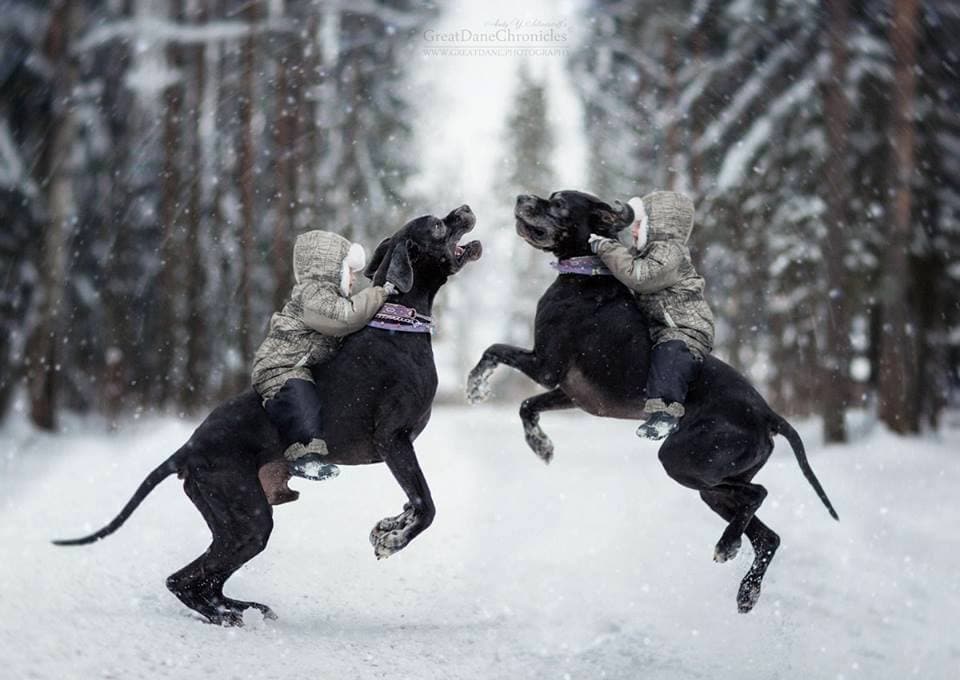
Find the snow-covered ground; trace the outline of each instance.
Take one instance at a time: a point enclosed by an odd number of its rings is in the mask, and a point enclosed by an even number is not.
[[[635,439],[632,424],[569,413],[547,414],[542,421],[558,446],[554,463],[547,468],[525,447],[514,408],[439,408],[417,446],[439,510],[434,526],[390,560],[376,562],[366,536],[376,520],[399,511],[404,499],[385,466],[344,469],[339,479],[314,485],[302,481],[300,502],[278,508],[270,547],[228,582],[227,594],[268,602],[281,618],[270,623],[251,613],[243,630],[206,626],[166,592],[163,578],[205,549],[209,537],[201,518],[172,478],[162,485],[117,534],[92,547],[56,548],[47,541],[97,528],[116,513],[145,474],[188,436],[194,424],[171,420],[143,420],[111,435],[82,422],[59,436],[38,435],[15,423],[0,433],[0,678],[190,678],[505,678],[787,678],[960,678],[960,534],[960,430],[947,430],[940,438],[900,439],[878,430],[845,447],[823,449],[807,427],[813,465],[842,518],[833,523],[803,478],[785,441],[758,478],[771,492],[760,514],[784,539],[754,613],[744,616],[736,612],[735,592],[753,554],[747,547],[734,562],[717,566],[710,558],[723,525],[693,493],[671,482],[658,465],[655,446]]]

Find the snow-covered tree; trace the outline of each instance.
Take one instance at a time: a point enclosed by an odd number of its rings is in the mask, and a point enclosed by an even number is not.
[[[388,0],[362,4],[293,0],[251,3],[240,0],[192,0],[6,4],[0,26],[0,206],[4,225],[0,253],[5,283],[0,300],[0,358],[0,406],[6,404],[17,381],[29,376],[35,421],[51,426],[57,403],[112,412],[145,408],[192,408],[247,384],[250,355],[280,297],[289,291],[290,250],[295,232],[312,227],[336,230],[369,243],[392,229],[405,198],[405,181],[416,160],[409,142],[405,67],[413,33],[436,11],[428,4]]]
[[[50,73],[45,60],[39,58],[39,43],[35,40],[43,25],[43,12],[28,3],[11,3],[7,5],[6,20],[0,27],[0,223],[3,227],[0,231],[0,292],[0,418],[9,407],[14,388],[22,376],[27,335],[35,320],[35,314],[29,314],[37,277],[36,259],[39,249],[42,219],[45,212],[39,184],[30,164],[33,153],[42,146],[50,107]]]
[[[320,18],[316,25],[314,72],[307,75],[316,81],[307,95],[314,103],[314,132],[322,157],[316,169],[316,218],[318,223],[345,230],[345,235],[367,242],[384,233],[384,224],[394,224],[403,214],[405,182],[413,168],[407,85],[405,67],[412,54],[412,38],[435,12],[430,6],[406,1],[370,4],[326,3],[320,7]]]
[[[547,91],[545,85],[534,78],[527,63],[523,63],[518,71],[512,108],[507,118],[504,139],[504,159],[499,189],[504,201],[504,215],[512,214],[515,197],[521,193],[548,196],[556,187],[555,176],[551,165],[554,137],[548,117]],[[554,277],[547,265],[549,259],[517,238],[512,238],[511,270],[515,280],[510,301],[508,336],[508,342],[522,346],[532,346],[532,323],[537,301]]]
[[[548,116],[548,91],[545,83],[532,74],[529,63],[523,61],[517,71],[512,103],[506,119],[502,141],[503,159],[498,168],[496,187],[506,224],[510,226],[516,196],[521,193],[548,196],[557,188],[552,162],[554,147],[554,135]],[[556,275],[549,267],[551,257],[531,247],[513,234],[509,233],[508,261],[500,265],[509,279],[510,294],[500,308],[505,316],[506,343],[530,348],[533,343],[533,322],[538,300]],[[512,393],[529,388],[529,380],[517,374],[498,375],[499,386],[497,392],[500,397],[509,397]]]

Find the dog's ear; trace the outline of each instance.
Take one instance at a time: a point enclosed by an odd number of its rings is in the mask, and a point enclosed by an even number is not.
[[[386,273],[385,280],[394,284],[402,292],[408,292],[412,287],[414,279],[414,273],[411,261],[411,251],[416,255],[416,245],[407,240],[403,240],[393,248]]]
[[[617,219],[617,222],[614,226],[622,229],[632,224],[635,219],[635,213],[633,207],[626,203],[623,203],[618,200],[614,200],[614,208]]]
[[[602,235],[611,235],[632,224],[634,217],[633,208],[629,205],[615,200],[613,206],[602,202],[593,208],[592,212],[593,230]]]
[[[369,262],[364,270],[364,276],[369,279],[374,279],[386,255],[391,243],[392,238],[388,237],[380,242],[373,254]]]

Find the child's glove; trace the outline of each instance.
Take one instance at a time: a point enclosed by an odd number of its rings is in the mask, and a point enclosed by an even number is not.
[[[392,282],[386,281],[383,287],[388,296],[395,295],[397,292],[397,288]]]
[[[591,234],[588,240],[588,243],[592,252],[595,254],[597,253],[602,243],[612,241],[611,239],[594,234]]]

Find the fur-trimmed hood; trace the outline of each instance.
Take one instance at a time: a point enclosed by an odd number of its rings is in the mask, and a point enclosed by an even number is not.
[[[647,242],[671,239],[686,243],[691,235],[694,223],[694,203],[687,195],[681,193],[668,191],[657,191],[646,195],[642,199],[642,203],[648,223],[647,234]]]
[[[296,239],[293,251],[293,269],[296,282],[303,283],[309,280],[315,280],[337,286],[343,295],[349,294],[350,271],[361,271],[365,265],[365,253],[362,247],[337,234],[321,230],[312,230],[299,235]]]
[[[628,202],[634,213],[634,219],[632,224],[619,232],[617,238],[623,245],[641,250],[650,242],[666,240],[678,240],[683,243],[687,242],[692,232],[694,219],[694,205],[689,197],[681,193],[666,191],[655,191],[643,197],[633,197]]]

